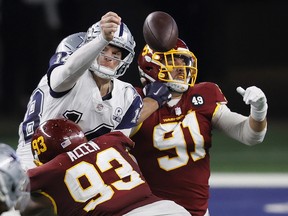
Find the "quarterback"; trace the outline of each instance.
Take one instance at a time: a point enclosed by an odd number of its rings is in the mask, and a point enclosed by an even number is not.
[[[30,98],[25,116],[19,127],[19,140],[17,152],[25,169],[34,167],[32,155],[30,148],[31,143],[31,138],[36,128],[44,121],[53,118],[64,117],[71,120],[80,125],[88,139],[94,138],[113,130],[118,130],[132,127],[143,121],[148,116],[159,107],[159,103],[168,100],[169,93],[168,89],[165,85],[149,88],[149,93],[143,100],[132,85],[122,81],[117,78],[123,75],[134,58],[134,52],[135,42],[131,33],[127,26],[122,22],[120,17],[115,12],[109,12],[102,16],[100,21],[90,27],[86,33],[81,32],[73,34],[64,39],[58,46],[55,54],[51,57],[47,74],[42,78],[37,87],[32,94]]]

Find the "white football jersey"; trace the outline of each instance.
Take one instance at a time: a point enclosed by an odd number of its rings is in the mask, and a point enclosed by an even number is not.
[[[73,121],[80,125],[80,126],[89,140],[111,131],[112,130],[118,130],[130,128],[136,125],[139,113],[142,106],[142,100],[132,85],[124,82],[117,79],[113,79],[113,88],[110,98],[103,99],[95,82],[90,76],[93,75],[88,71],[82,75],[73,88],[62,96],[54,93],[52,97],[50,93],[50,89],[47,83],[47,76],[44,76],[41,80],[38,86],[34,91],[30,98],[24,120],[19,127],[19,143],[17,153],[19,153],[19,149],[28,144],[30,152],[30,142],[33,134],[37,127],[43,122],[52,118],[59,118],[64,117]],[[84,93],[88,91],[92,93],[90,94]],[[33,158],[29,159],[33,162]],[[18,155],[21,159],[21,154]]]
[[[50,68],[47,74],[42,78],[37,87],[32,94],[29,101],[24,119],[19,127],[19,139],[17,152],[25,169],[30,168],[34,166],[30,142],[36,128],[43,122],[49,119],[63,117],[71,120],[77,123],[82,129],[89,140],[114,130],[118,130],[130,128],[136,126],[140,111],[143,105],[141,97],[132,85],[117,79],[112,79],[113,87],[111,93],[102,98],[98,87],[89,70],[85,71],[72,88],[64,92],[55,92],[50,88],[49,71],[62,64],[55,65],[50,63]]]

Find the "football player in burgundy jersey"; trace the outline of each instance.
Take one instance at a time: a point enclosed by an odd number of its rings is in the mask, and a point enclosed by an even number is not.
[[[123,75],[131,63],[134,57],[134,53],[135,41],[128,27],[122,22],[120,17],[115,12],[109,12],[102,16],[100,21],[90,27],[86,33],[81,32],[68,36],[59,44],[55,54],[51,57],[47,74],[43,76],[37,87],[32,94],[30,98],[25,116],[19,127],[19,139],[17,153],[20,158],[24,168],[29,168],[34,167],[33,158],[30,150],[31,138],[38,125],[51,118],[55,118],[64,117],[73,121],[80,125],[89,140],[116,129],[123,129],[133,127],[144,120],[151,113],[158,108],[158,100],[154,100],[155,96],[153,93],[161,93],[168,96],[170,93],[165,85],[161,86],[162,92],[154,88],[150,93],[154,95],[152,99],[149,95],[143,100],[132,85],[117,78]]]
[[[119,216],[173,215],[178,216],[191,215],[184,208],[172,201],[164,200],[153,195],[149,187],[141,173],[137,164],[129,154],[128,149],[133,147],[134,143],[129,138],[119,131],[115,132],[111,132],[94,139],[88,141],[80,127],[75,123],[69,120],[63,118],[61,119],[51,119],[41,124],[35,132],[32,138],[31,148],[34,155],[35,161],[39,166],[27,171],[30,178],[32,195],[38,192],[51,200],[55,214],[62,216],[82,216],[86,215]],[[23,214],[31,216],[38,212],[28,207]]]
[[[247,145],[253,145],[262,142],[265,136],[267,127],[266,116],[268,107],[266,98],[262,90],[254,86],[244,89],[240,87],[236,89],[243,97],[244,102],[251,105],[251,116],[245,116],[231,111],[227,106],[227,101],[221,90],[215,83],[205,82],[195,84],[197,73],[197,60],[195,56],[188,48],[184,41],[179,38],[175,48],[163,53],[154,51],[146,44],[138,59],[139,70],[142,84],[164,82],[168,87],[172,95],[172,99],[155,112],[136,128],[131,137],[135,145],[131,152],[137,160],[141,170],[154,194],[163,198],[173,200],[184,207],[194,216],[209,215],[208,207],[209,189],[210,165],[209,150],[211,146],[213,129],[217,128],[233,138]],[[139,93],[145,96],[145,92],[139,89]]]

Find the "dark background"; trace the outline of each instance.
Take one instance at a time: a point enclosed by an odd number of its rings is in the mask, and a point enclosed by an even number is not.
[[[218,84],[228,99],[230,109],[249,115],[249,106],[245,105],[235,89],[240,85],[245,88],[252,85],[260,87],[266,94],[269,105],[268,118],[285,120],[287,116],[287,98],[288,62],[287,58],[288,38],[288,1],[275,0],[257,1],[251,0],[247,1],[233,0],[235,1],[181,0],[174,1],[160,0],[126,0],[122,1],[110,0],[99,1],[95,0],[1,0],[0,77],[0,119],[12,119],[19,123],[24,115],[29,97],[41,78],[46,72],[49,60],[61,39],[70,34],[81,31],[85,31],[104,14],[110,10],[118,13],[131,30],[137,44],[135,51],[137,56],[144,45],[142,33],[143,22],[149,13],[156,10],[164,11],[172,15],[178,24],[179,32],[179,37],[183,39],[198,58],[198,81],[210,81]],[[136,85],[140,85],[136,59],[122,79]]]

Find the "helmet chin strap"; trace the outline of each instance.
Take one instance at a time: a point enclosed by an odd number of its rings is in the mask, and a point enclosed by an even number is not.
[[[177,83],[167,82],[166,84],[170,90],[178,93],[183,93],[187,91],[189,87],[187,84],[183,84]]]
[[[115,71],[107,67],[99,65],[99,64],[95,62],[95,63],[92,64],[89,69],[91,71],[97,76],[104,79],[111,79],[118,76],[113,75],[115,74]],[[112,75],[109,75],[110,74]]]

